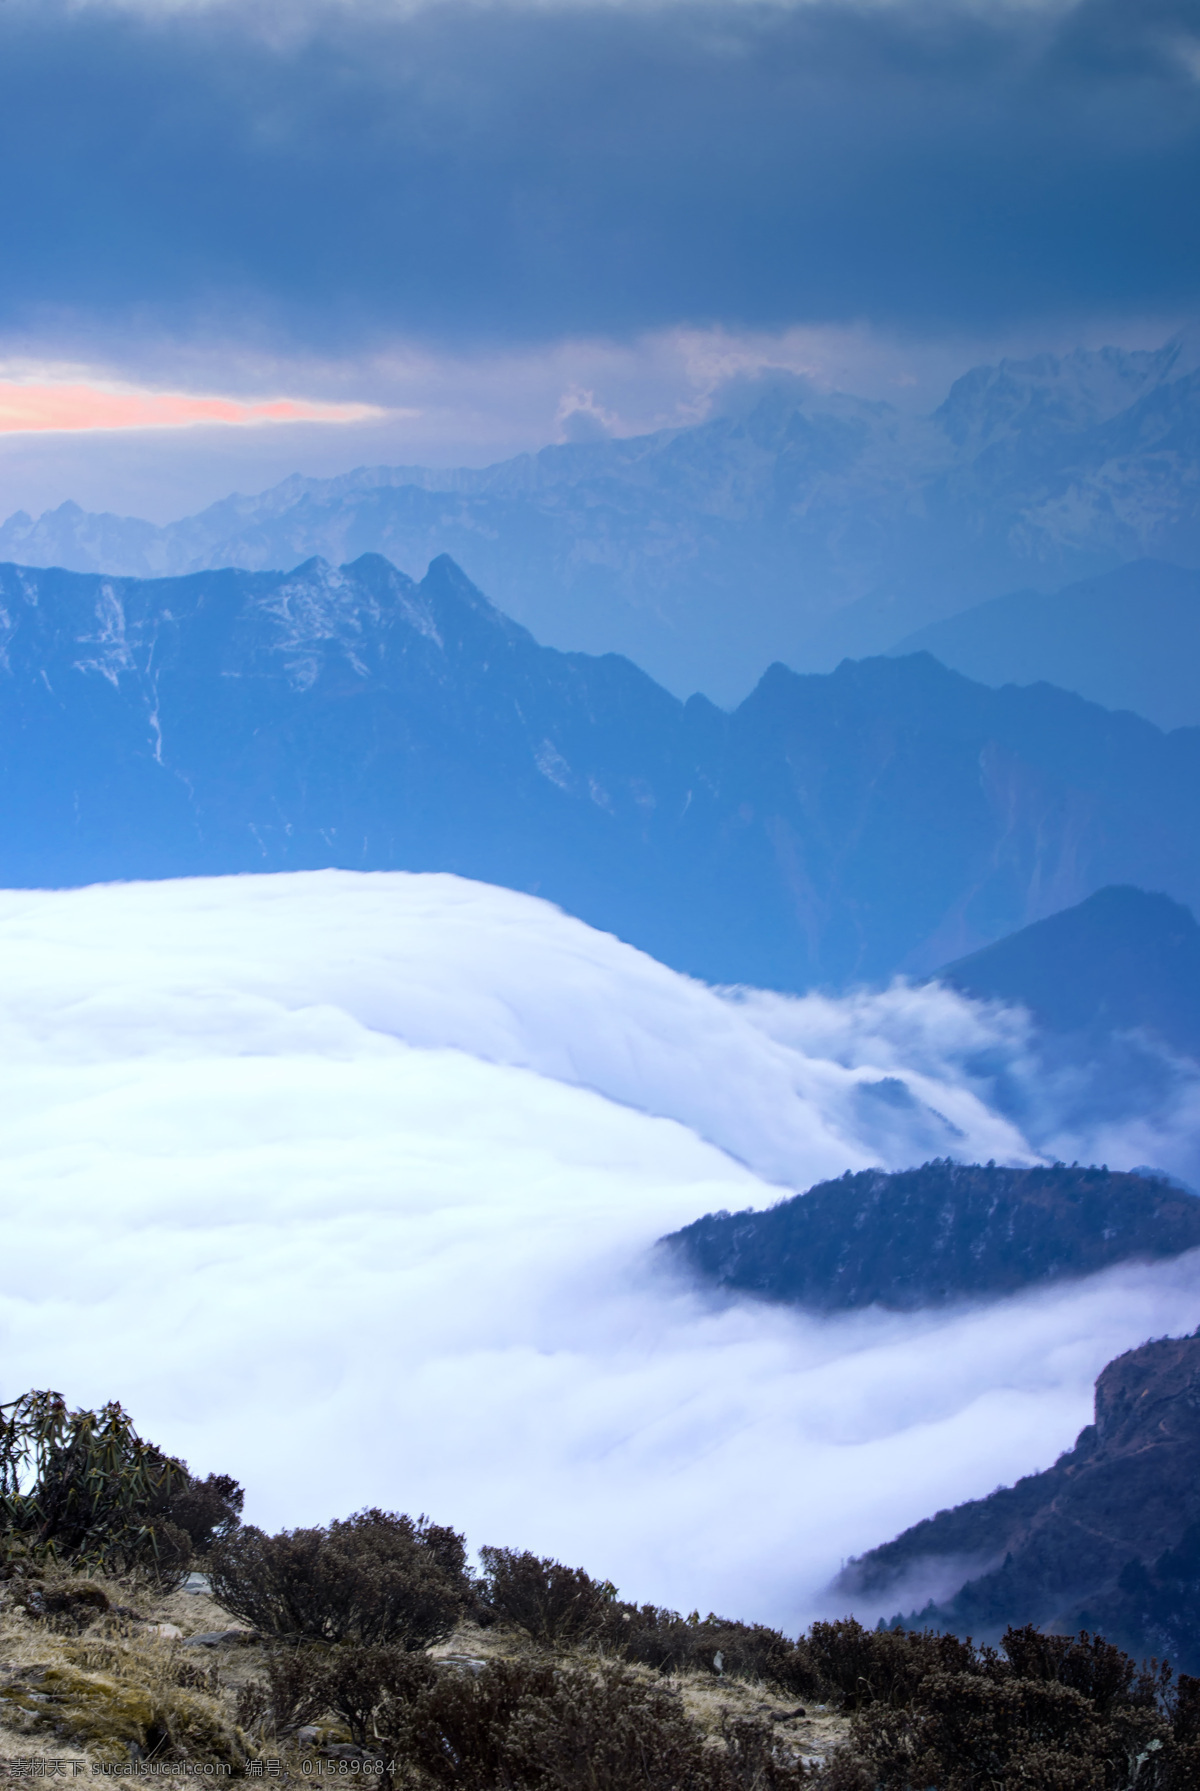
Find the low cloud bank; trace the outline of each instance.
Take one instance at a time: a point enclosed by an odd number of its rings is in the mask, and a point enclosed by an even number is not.
[[[1194,1261],[1129,1268],[984,1310],[812,1320],[792,1312],[708,1299],[661,1274],[647,1251],[656,1237],[709,1209],[767,1204],[786,1189],[874,1161],[897,1167],[934,1153],[1030,1160],[1030,1140],[992,1104],[987,1055],[1020,1077],[1029,1039],[1021,1021],[934,989],[836,1003],[714,993],[529,898],[447,877],[335,873],[0,894],[0,1175],[8,1240],[0,1280],[4,1398],[30,1385],[58,1385],[75,1403],[122,1397],[146,1432],[192,1461],[245,1479],[251,1517],[270,1526],[323,1519],[369,1502],[430,1511],[484,1541],[530,1546],[612,1576],[628,1595],[799,1625],[842,1560],[938,1508],[1050,1463],[1089,1416],[1092,1377],[1121,1348],[1200,1323],[1200,1274]]]

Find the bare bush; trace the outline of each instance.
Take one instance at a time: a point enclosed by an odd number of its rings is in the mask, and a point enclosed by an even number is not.
[[[1105,1638],[1084,1632],[1076,1636],[1045,1634],[1030,1626],[1009,1629],[1002,1638],[1002,1652],[1013,1674],[1019,1678],[1061,1683],[1082,1693],[1102,1714],[1117,1706],[1154,1706],[1164,1691],[1163,1672],[1142,1666]]]
[[[878,1704],[898,1708],[910,1702],[923,1679],[933,1672],[951,1673],[972,1670],[977,1662],[973,1647],[956,1636],[934,1632],[866,1630],[854,1618],[814,1623],[807,1637],[807,1653],[815,1678],[844,1710],[855,1710]]]
[[[396,1753],[435,1786],[451,1786],[457,1791],[491,1791],[513,1785],[511,1728],[519,1713],[533,1702],[554,1696],[558,1677],[548,1662],[498,1661],[488,1663],[478,1675],[445,1671],[425,1692],[406,1704],[393,1699],[386,1712]]]
[[[393,1708],[396,1753],[427,1783],[463,1791],[495,1791],[499,1787],[520,1787],[522,1791],[791,1791],[808,1780],[805,1768],[785,1755],[767,1726],[750,1720],[728,1726],[720,1746],[711,1746],[674,1689],[612,1663],[557,1670],[547,1661],[491,1662],[476,1676],[448,1672],[401,1708]]]
[[[937,1785],[939,1791],[989,1791],[996,1786],[1021,1786],[1023,1791],[1154,1791],[1193,1791],[1200,1753],[1200,1683],[1182,1678],[1172,1699],[1170,1669],[1140,1666],[1101,1638],[1048,1636],[1028,1627],[1007,1632],[998,1651],[960,1643],[964,1658],[959,1669],[939,1669],[931,1642],[947,1638],[916,1637],[910,1665],[924,1659],[931,1667],[905,1689],[898,1675],[891,1699],[859,1697],[849,1745],[830,1763],[818,1782],[829,1791],[910,1791],[913,1786]]]
[[[369,1646],[343,1645],[326,1653],[319,1686],[326,1708],[346,1723],[354,1740],[363,1745],[372,1737],[379,1739],[381,1731],[376,1719],[383,1716],[383,1731],[389,1727],[388,1711],[407,1706],[436,1681],[436,1670],[424,1655],[393,1646]]]
[[[614,1601],[607,1615],[601,1635],[602,1643],[619,1651],[627,1660],[652,1667],[661,1672],[706,1671],[729,1676],[769,1681],[790,1692],[806,1695],[817,1687],[806,1643],[794,1643],[778,1631],[762,1625],[751,1625],[712,1615],[702,1620],[696,1614],[686,1619],[676,1612],[651,1605],[639,1607]]]
[[[741,1791],[795,1788],[808,1776],[802,1766],[782,1754],[766,1726],[751,1720],[727,1726],[723,1748],[711,1747],[674,1689],[660,1683],[644,1681],[625,1668],[609,1665],[594,1672],[578,1668],[560,1676],[552,1695],[527,1703],[513,1723],[509,1747],[515,1782],[536,1785],[548,1791]]]
[[[574,1642],[597,1636],[603,1629],[616,1593],[611,1583],[594,1581],[583,1569],[569,1568],[554,1559],[536,1557],[531,1553],[485,1546],[479,1550],[484,1569],[484,1601],[495,1617],[524,1629],[536,1642],[546,1645]]]
[[[331,1642],[352,1641],[366,1645],[388,1643],[419,1650],[449,1634],[469,1594],[463,1538],[452,1530],[400,1514],[369,1510],[322,1528],[298,1529],[270,1537],[252,1526],[242,1526],[215,1546],[209,1567],[214,1596],[224,1607],[267,1634]]]

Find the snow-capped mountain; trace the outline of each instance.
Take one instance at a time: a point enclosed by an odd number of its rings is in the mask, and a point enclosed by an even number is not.
[[[961,378],[931,417],[913,418],[885,404],[827,395],[788,375],[743,389],[706,422],[638,438],[556,446],[484,469],[364,468],[335,479],[292,478],[258,497],[234,496],[167,527],[63,506],[37,520],[18,512],[0,528],[0,557],[26,564],[141,576],[176,575],[209,568],[284,569],[317,554],[336,564],[376,551],[412,574],[447,552],[514,617],[555,647],[628,654],[679,696],[699,688],[721,703],[741,698],[772,659],[819,670],[844,655],[882,651],[910,630],[1020,585],[1048,590],[1143,555],[1200,564],[1200,356],[1195,338],[1182,335],[1155,352],[1087,351],[978,368]]]
[[[696,696],[683,705],[626,660],[547,649],[491,605],[448,558],[437,561],[419,586],[377,555],[338,569],[314,560],[287,574],[220,571],[152,582],[0,566],[0,881],[7,885],[80,884],[110,879],[311,868],[446,870],[545,896],[673,966],[711,981],[794,988],[929,970],[1112,883],[1136,883],[1200,906],[1200,843],[1178,820],[1200,805],[1200,730],[1167,733],[1049,687],[986,689],[920,655],[845,663],[833,674],[798,675],[777,664],[732,715]]]

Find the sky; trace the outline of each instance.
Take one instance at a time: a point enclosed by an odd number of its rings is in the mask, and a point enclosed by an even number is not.
[[[1029,1162],[1036,1154],[1012,1122],[990,1108],[978,1064],[1028,1076],[1023,1022],[941,990],[896,989],[843,1002],[717,993],[533,898],[447,876],[327,872],[0,894],[0,1211],[0,1348],[7,1398],[30,1386],[57,1387],[73,1405],[121,1399],[143,1433],[203,1471],[231,1472],[246,1485],[246,1517],[269,1528],[323,1521],[369,1504],[429,1513],[480,1543],[532,1548],[613,1579],[627,1596],[798,1628],[828,1608],[824,1589],[845,1560],[938,1509],[1049,1465],[1091,1418],[1092,1381],[1108,1359],[1150,1336],[1194,1330],[1200,1319],[1200,1251],[1158,1266],[1135,1265],[990,1305],[902,1315],[874,1311],[826,1319],[705,1293],[675,1279],[654,1255],[655,1239],[707,1211],[761,1206],[847,1168],[922,1160],[937,1112],[960,1126],[963,1155]],[[858,1087],[900,1070],[917,1098],[886,1133],[866,1131]],[[1060,1141],[1127,1167],[1148,1147],[1144,1127],[1124,1138],[1109,1131]]]
[[[1193,0],[1037,0],[985,6],[972,0],[723,0],[475,0],[6,0],[0,11],[0,165],[6,169],[5,252],[0,270],[0,510],[46,508],[67,498],[164,520],[235,489],[259,489],[292,470],[331,474],[368,460],[477,464],[586,430],[624,433],[696,419],[729,374],[775,364],[900,404],[933,405],[959,370],[1002,353],[1104,343],[1155,346],[1197,311],[1197,216],[1193,198],[1200,115],[1200,9]],[[214,428],[204,406],[242,407]]]

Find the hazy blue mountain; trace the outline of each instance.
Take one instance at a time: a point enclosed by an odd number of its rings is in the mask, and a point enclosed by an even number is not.
[[[214,567],[285,568],[318,554],[335,564],[377,551],[414,574],[445,551],[539,638],[561,648],[626,653],[681,697],[698,688],[722,704],[739,700],[773,659],[815,670],[886,648],[911,629],[1024,585],[1047,591],[1146,555],[1200,565],[1200,350],[1184,336],[1153,353],[1109,349],[981,367],[961,378],[933,415],[913,418],[886,405],[821,393],[786,375],[728,393],[718,414],[700,424],[633,439],[567,444],[483,469],[364,468],[332,480],[293,478],[257,497],[235,496],[164,528],[66,505],[36,520],[19,512],[0,527],[0,559],[125,575],[175,575]]]
[[[288,574],[221,571],[156,582],[0,566],[0,884],[70,884],[110,878],[316,867],[444,869],[538,893],[680,968],[714,981],[794,988],[930,970],[1112,883],[1140,878],[1191,904],[1200,899],[1200,837],[1177,822],[1200,802],[1200,730],[1161,731],[1046,686],[989,690],[920,655],[843,663],[834,674],[801,676],[775,665],[733,715],[698,697],[683,705],[623,658],[563,654],[543,646],[492,606],[448,559],[436,561],[420,586],[374,555],[337,570],[315,560]]]
[[[991,600],[919,630],[897,643],[894,652],[930,651],[945,664],[987,684],[1051,682],[1111,708],[1129,708],[1166,728],[1200,725],[1200,572],[1142,559],[1052,595],[1027,590]]]
[[[937,977],[968,994],[1027,1006],[1043,1028],[1085,1040],[1105,1040],[1113,1031],[1140,1028],[1156,1035],[1174,1049],[1200,1059],[1200,927],[1189,909],[1165,896],[1126,886],[1104,888],[1074,907],[1037,922],[940,970]]]
[[[1122,1260],[1170,1257],[1200,1246],[1200,1199],[1163,1180],[1102,1169],[1059,1166],[1022,1169],[936,1161],[894,1174],[871,1169],[817,1185],[766,1210],[709,1214],[663,1239],[661,1245],[678,1265],[707,1285],[824,1312],[879,1306],[910,1311],[970,1299],[996,1298],[1065,1277],[1089,1274]]]
[[[1095,1419],[1050,1469],[917,1524],[894,1540],[847,1564],[832,1591],[876,1607],[882,1599],[911,1599],[919,1586],[941,1583],[947,1590],[907,1620],[910,1626],[943,1628],[986,1641],[1011,1624],[1033,1623],[1068,1635],[1085,1626],[1143,1655],[1169,1658],[1178,1669],[1200,1671],[1200,1334],[1148,1343],[1110,1362],[1096,1382]]]

